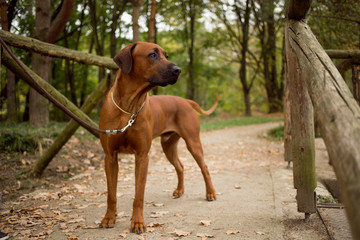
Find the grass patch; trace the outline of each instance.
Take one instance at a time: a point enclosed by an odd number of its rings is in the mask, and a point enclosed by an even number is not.
[[[25,122],[14,124],[4,123],[0,123],[0,151],[5,153],[18,152],[24,152],[33,153],[37,148],[40,142],[43,147],[47,147],[47,145],[52,142],[47,140],[51,139],[55,139],[62,131],[66,124],[65,122],[52,122],[45,127],[37,127],[33,126]],[[80,128],[76,131],[75,136],[79,138],[95,138],[92,134],[88,133],[86,129]]]
[[[201,130],[205,131],[208,130],[213,130],[220,129],[237,126],[243,126],[257,124],[272,122],[284,121],[283,120],[283,118],[273,117],[269,117],[253,116],[251,117],[243,117],[231,119],[223,120],[216,120],[202,121],[201,124]]]
[[[284,126],[280,126],[275,128],[274,128],[268,131],[267,134],[269,140],[276,141],[282,141],[284,138]]]

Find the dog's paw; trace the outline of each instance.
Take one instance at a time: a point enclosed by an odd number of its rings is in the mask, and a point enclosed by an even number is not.
[[[207,201],[215,201],[216,199],[216,193],[214,192],[209,192],[211,193],[207,193],[206,196]]]
[[[114,214],[106,214],[102,221],[101,222],[99,226],[99,228],[113,228],[115,224],[116,216],[115,212]]]
[[[134,233],[140,234],[146,232],[146,225],[144,221],[145,220],[136,221],[132,220],[131,225],[131,232]]]
[[[179,189],[181,190],[177,189],[173,192],[173,198],[180,198],[184,193],[184,189]]]

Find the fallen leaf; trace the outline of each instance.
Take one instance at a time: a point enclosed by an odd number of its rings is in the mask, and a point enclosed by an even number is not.
[[[157,212],[151,212],[153,213],[149,216],[152,218],[158,218],[162,217],[167,214],[168,214],[168,211],[161,211]]]
[[[183,236],[187,236],[191,234],[191,232],[186,232],[181,230],[175,229],[176,230],[172,233],[175,234],[177,236],[182,237]]]
[[[208,226],[212,223],[211,222],[210,220],[201,220],[200,223],[205,226],[207,227]]]
[[[264,232],[256,231],[255,232],[256,234],[261,235],[265,235],[265,233]]]
[[[226,234],[229,235],[233,235],[238,233],[241,231],[235,230],[230,230],[226,231]]]
[[[154,203],[153,206],[157,207],[161,207],[164,206],[164,203]]]
[[[125,239],[126,237],[127,239],[127,235],[125,233],[121,233],[120,235],[119,233],[119,236]]]
[[[160,223],[156,222],[155,223],[151,223],[146,226],[151,227],[159,227],[163,225],[164,225],[164,223]]]
[[[197,233],[196,237],[197,235],[197,237],[201,237],[202,240],[206,240],[208,238],[215,238],[215,236],[213,235],[211,235],[203,233]]]

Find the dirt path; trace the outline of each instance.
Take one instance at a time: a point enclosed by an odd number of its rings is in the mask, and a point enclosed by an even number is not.
[[[220,130],[205,132],[201,134],[206,159],[218,196],[217,201],[209,202],[205,201],[205,187],[201,172],[182,141],[179,145],[179,156],[185,167],[185,193],[180,199],[172,199],[171,195],[177,183],[176,173],[163,154],[158,140],[154,141],[150,156],[150,163],[145,198],[144,218],[148,226],[148,232],[141,235],[129,233],[130,221],[134,191],[134,158],[130,155],[121,155],[118,191],[118,215],[115,229],[97,229],[98,225],[106,211],[106,185],[103,167],[93,167],[92,163],[103,158],[99,142],[94,143],[92,149],[95,154],[89,154],[82,160],[86,170],[67,181],[52,185],[23,196],[18,201],[5,203],[0,214],[0,228],[18,239],[86,239],[204,239],[213,237],[219,239],[328,239],[324,226],[316,215],[312,214],[310,223],[303,223],[304,214],[297,213],[295,197],[296,192],[293,188],[292,171],[283,160],[283,142],[271,142],[262,137],[268,129],[276,127],[279,122],[241,127],[236,127]],[[51,164],[59,164],[57,160]]]

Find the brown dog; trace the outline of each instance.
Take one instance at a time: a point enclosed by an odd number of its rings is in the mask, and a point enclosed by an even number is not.
[[[156,86],[165,86],[176,82],[181,71],[179,67],[167,60],[167,54],[160,46],[151,43],[139,42],[127,46],[118,53],[113,59],[120,67],[114,84],[107,95],[102,108],[99,125],[100,129],[109,130],[124,128],[122,133],[117,135],[107,135],[101,134],[100,138],[105,154],[105,167],[108,191],[107,212],[99,227],[114,227],[117,211],[116,207],[117,201],[116,197],[118,173],[118,166],[117,153],[130,153],[135,154],[135,195],[131,225],[131,231],[141,234],[146,228],[143,215],[144,194],[149,160],[148,155],[153,138],[160,136],[163,150],[171,164],[175,167],[178,177],[178,185],[173,195],[179,198],[184,192],[184,181],[183,166],[177,155],[177,144],[180,137],[184,139],[189,150],[201,169],[206,185],[206,199],[211,201],[216,199],[216,194],[206,165],[204,161],[202,148],[200,140],[200,123],[194,107],[200,114],[208,115],[214,111],[217,104],[217,100],[212,108],[207,111],[202,110],[196,102],[173,96],[148,96],[147,92]]]

